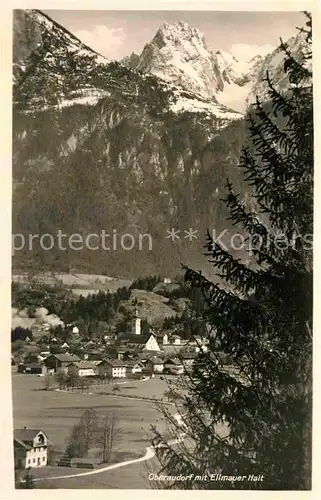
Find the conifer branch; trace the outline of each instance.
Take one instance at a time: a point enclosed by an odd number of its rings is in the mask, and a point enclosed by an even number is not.
[[[281,93],[281,91],[277,91],[273,84],[268,71],[267,70],[265,80],[268,86],[267,90],[269,99],[273,102],[273,111],[275,117],[280,111],[284,117],[291,117],[295,109],[291,100]]]

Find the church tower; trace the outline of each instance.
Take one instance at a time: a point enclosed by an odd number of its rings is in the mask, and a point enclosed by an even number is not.
[[[140,335],[141,333],[141,318],[139,318],[138,312],[136,309],[132,322],[132,333],[136,335]]]

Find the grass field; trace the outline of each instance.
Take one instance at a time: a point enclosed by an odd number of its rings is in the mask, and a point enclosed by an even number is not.
[[[158,376],[144,380],[137,380],[133,379],[124,381],[120,380],[119,382],[114,381],[111,383],[92,385],[89,391],[97,393],[106,392],[112,393],[114,385],[118,386],[120,390],[118,394],[121,396],[134,396],[138,398],[150,398],[160,400],[162,400],[165,391],[169,391],[169,386],[166,380],[175,380],[175,376],[171,375],[161,376],[163,377]],[[163,401],[168,401],[165,397]]]
[[[36,483],[36,489],[150,489],[155,487],[155,482],[149,482],[148,475],[149,471],[156,472],[160,469],[155,459],[149,461],[147,467],[146,462],[134,464],[117,469],[103,472],[90,476],[51,480],[50,477],[54,476],[71,474],[77,471],[61,467],[48,467],[35,470],[33,474],[35,478],[40,477],[48,477],[48,479]]]
[[[130,280],[119,278],[115,278],[103,275],[78,273],[74,274],[62,273],[58,273],[54,275],[50,273],[41,273],[38,275],[33,275],[34,280],[51,285],[61,284],[73,290],[75,294],[79,295],[83,293],[84,297],[90,293],[96,293],[100,290],[114,292],[119,288],[126,286],[127,287],[131,285],[132,281]],[[13,274],[12,279],[17,282],[28,282],[29,278],[27,274]]]
[[[160,415],[152,402],[114,397],[110,395],[104,395],[55,391],[43,391],[43,378],[36,375],[13,374],[13,415],[15,428],[26,426],[30,428],[40,428],[47,434],[57,447],[63,450],[71,428],[77,421],[86,409],[93,408],[98,412],[115,413],[119,419],[120,424],[123,430],[123,436],[119,446],[120,452],[129,450],[140,455],[150,441],[149,429],[151,424],[155,424]],[[158,379],[143,381],[130,381],[122,386],[120,394],[133,393],[143,396],[153,396],[151,386],[155,384],[155,391],[160,396],[167,387],[166,383]],[[104,386],[101,386],[101,391],[105,390]],[[124,388],[128,384],[129,390]],[[106,390],[110,390],[106,385]]]
[[[98,412],[114,413],[118,418],[123,431],[112,458],[113,463],[120,462],[143,456],[147,448],[151,443],[151,424],[155,425],[164,432],[167,428],[154,404],[147,401],[114,397],[110,395],[86,394],[58,391],[43,391],[43,378],[33,375],[28,375],[12,373],[13,397],[13,415],[15,428],[38,428],[44,431],[57,448],[64,452],[66,439],[72,427],[86,409],[93,408]],[[148,475],[145,463],[138,463],[118,469],[87,477],[47,481],[43,482],[43,487],[58,488],[148,488]],[[167,388],[167,383],[158,378],[145,381],[129,381],[121,386],[120,395],[133,394],[144,397],[153,396],[160,397]],[[40,474],[58,475],[62,475],[66,469],[58,467],[49,467],[35,472],[36,478]],[[104,385],[100,390],[104,391]]]

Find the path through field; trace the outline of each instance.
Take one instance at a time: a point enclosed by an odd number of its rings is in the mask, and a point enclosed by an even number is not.
[[[122,467],[124,467],[135,463],[142,462],[152,459],[155,455],[155,448],[162,447],[165,445],[161,442],[159,445],[148,447],[146,448],[146,452],[144,456],[139,458],[118,463],[97,469],[84,472],[76,474],[65,475],[59,476],[51,476],[40,478],[35,478],[34,481],[39,481],[61,479],[67,479],[86,476],[97,474]],[[177,439],[167,442],[171,445],[173,444],[177,444],[184,439],[185,433],[182,433]]]

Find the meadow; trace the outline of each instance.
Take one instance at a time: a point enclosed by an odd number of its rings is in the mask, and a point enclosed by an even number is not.
[[[41,430],[46,433],[56,448],[63,452],[65,448],[65,444],[72,427],[78,420],[83,412],[89,408],[94,409],[99,413],[112,413],[117,416],[122,432],[112,457],[112,464],[140,457],[146,453],[146,447],[150,446],[152,437],[150,426],[155,425],[165,433],[166,426],[153,402],[137,399],[129,399],[109,394],[105,395],[58,391],[53,390],[43,391],[44,379],[35,375],[29,375],[12,373],[14,428],[20,428],[27,427]],[[145,463],[140,463],[86,477],[43,481],[41,488],[148,488],[148,475]],[[158,378],[144,381],[136,381],[130,380],[121,386],[120,395],[133,394],[143,397],[150,397],[154,395],[161,398],[167,387],[167,383]],[[52,476],[74,473],[78,471],[58,467],[48,467],[34,471],[35,477]],[[112,383],[108,389],[108,385],[97,387],[101,391],[111,391]],[[36,487],[41,487],[39,482]]]
[[[121,450],[125,450],[140,454],[150,442],[148,438],[150,425],[160,421],[160,414],[153,403],[142,400],[121,398],[110,394],[103,394],[56,391],[55,390],[43,391],[44,379],[36,375],[14,374],[12,376],[13,398],[13,415],[15,428],[20,428],[26,426],[30,428],[40,428],[48,434],[49,438],[53,441],[55,446],[63,450],[72,426],[77,422],[83,412],[89,408],[93,408],[98,412],[114,413],[118,417],[123,433],[123,439],[119,446]],[[145,381],[136,381],[130,380],[124,384],[120,384],[121,390],[120,395],[133,394],[144,397],[150,397],[155,396],[161,398],[163,393],[167,388],[167,384],[159,379],[153,379]],[[106,385],[96,386],[100,392],[111,391],[113,385]]]

